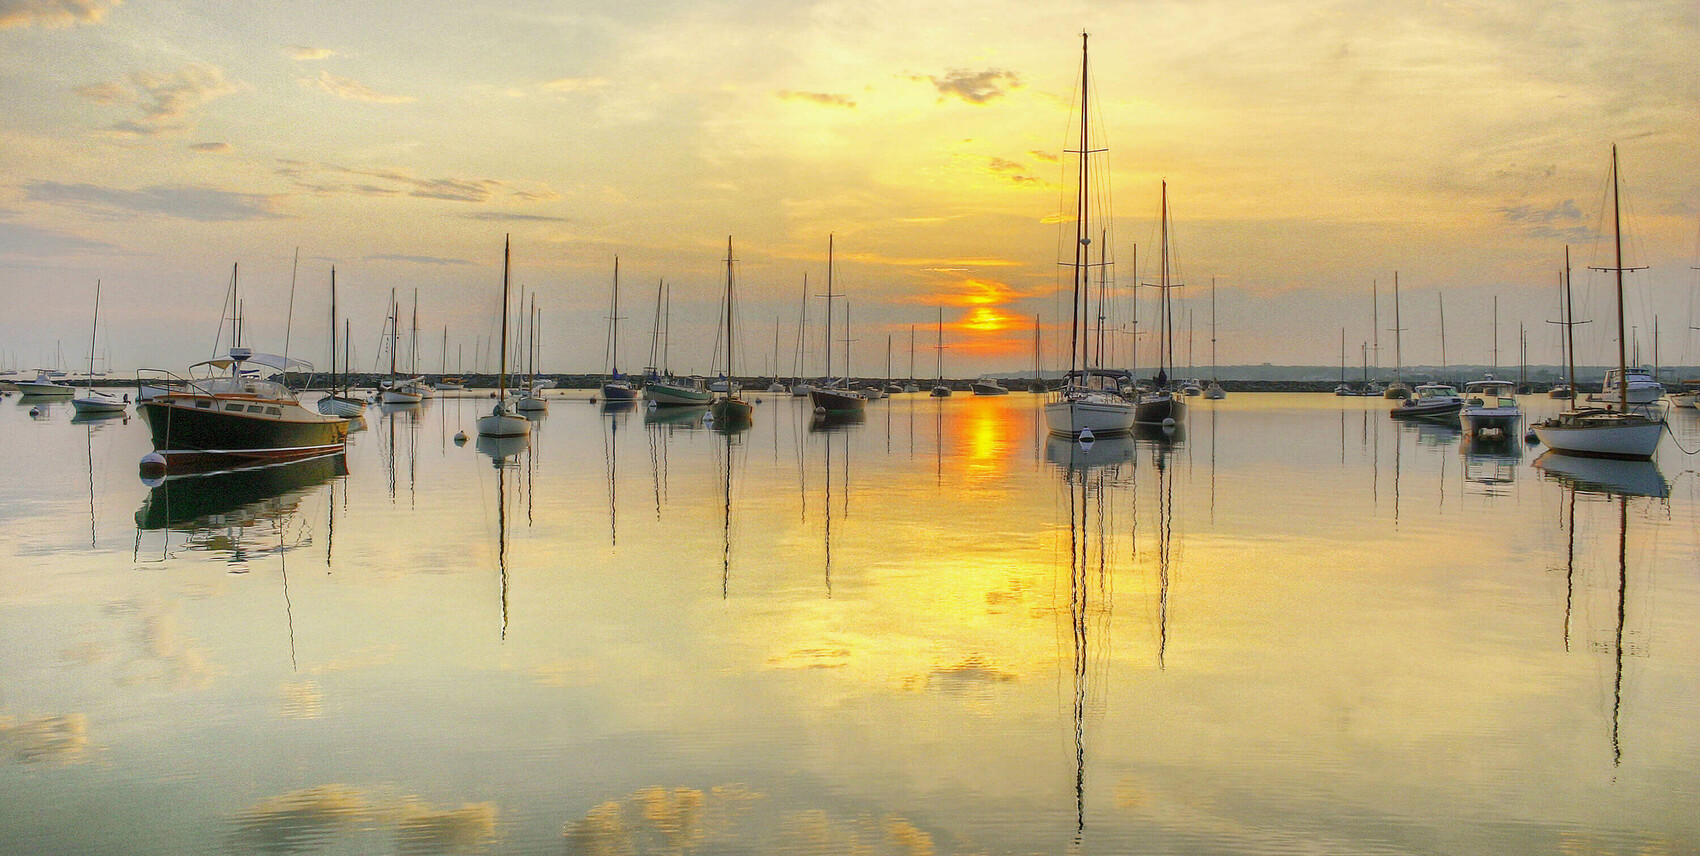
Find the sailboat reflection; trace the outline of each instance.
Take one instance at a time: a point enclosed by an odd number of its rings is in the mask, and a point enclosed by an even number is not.
[[[844,431],[853,426],[862,424],[866,422],[866,410],[830,410],[828,411],[817,411],[814,415],[809,427],[810,432],[821,432]]]
[[[339,453],[279,464],[195,475],[172,475],[153,487],[136,513],[138,555],[143,532],[164,531],[160,558],[168,558],[173,552],[169,533],[177,532],[188,536],[181,549],[229,552],[231,564],[245,569],[247,556],[266,544],[279,543],[278,550],[291,549],[278,542],[278,535],[301,502],[334,479],[348,475],[345,454]]]
[[[617,482],[618,438],[622,426],[629,418],[630,411],[634,409],[631,401],[616,401],[604,401],[601,412],[606,416],[607,431],[603,439],[606,479],[608,491],[610,534],[610,544],[617,547]]]
[[[1621,764],[1623,753],[1621,730],[1626,651],[1625,636],[1629,582],[1629,501],[1631,497],[1667,499],[1669,487],[1653,462],[1581,457],[1556,454],[1550,450],[1535,460],[1534,465],[1548,478],[1559,483],[1567,494],[1566,528],[1567,532],[1566,561],[1567,590],[1564,637],[1566,651],[1570,650],[1572,612],[1575,599],[1576,558],[1576,506],[1579,497],[1615,502],[1617,509],[1615,623],[1610,649],[1613,659],[1612,700],[1610,738],[1614,766]],[[1592,647],[1599,651],[1607,646],[1602,644]]]
[[[722,454],[717,457],[721,479],[723,522],[722,533],[723,537],[722,552],[722,596],[723,600],[729,596],[731,559],[732,553],[732,517],[734,488],[733,481],[733,474],[735,467],[735,447],[742,445],[738,430],[723,430],[717,429],[723,436]]]
[[[1047,432],[1043,452],[1047,462],[1066,471],[1085,471],[1107,468],[1117,469],[1132,461],[1137,447],[1134,437],[1129,434],[1116,435],[1083,442]]]
[[[500,595],[500,637],[505,640],[509,622],[508,579],[507,559],[508,539],[507,507],[510,501],[508,484],[510,470],[515,471],[516,480],[520,469],[520,458],[529,448],[528,435],[504,436],[479,435],[476,446],[478,452],[489,456],[497,478],[497,565]]]

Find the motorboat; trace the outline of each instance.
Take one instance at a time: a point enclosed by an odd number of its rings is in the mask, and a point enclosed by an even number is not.
[[[971,390],[974,395],[1007,395],[1010,391],[1001,385],[997,379],[979,379],[971,383]]]
[[[1403,401],[1401,405],[1390,410],[1390,416],[1397,419],[1427,419],[1456,420],[1464,405],[1464,399],[1453,386],[1437,383],[1423,383],[1415,387],[1412,397]]]
[[[19,380],[12,382],[19,393],[24,396],[51,397],[68,397],[75,394],[75,389],[67,383],[58,382],[61,378],[54,376],[63,374],[44,369],[37,369],[37,376],[31,380]]]
[[[1627,367],[1616,369],[1609,369],[1606,373],[1600,393],[1588,396],[1590,401],[1616,403],[1626,399],[1629,406],[1650,405],[1664,397],[1665,389],[1653,376],[1652,370],[1646,367]]]
[[[1521,411],[1515,397],[1516,385],[1513,381],[1495,379],[1490,376],[1484,380],[1466,382],[1464,390],[1464,404],[1459,413],[1460,426],[1466,434],[1477,435],[1487,432],[1496,432],[1506,437],[1514,434],[1521,420]]]
[[[303,360],[253,352],[248,347],[230,347],[227,357],[191,365],[189,379],[175,378],[162,370],[144,369],[137,372],[139,384],[147,374],[166,376],[179,381],[137,405],[150,428],[154,447],[168,472],[175,466],[235,462],[281,461],[342,451],[349,429],[348,419],[307,409],[280,380],[272,379],[287,372],[312,372],[312,365]]]

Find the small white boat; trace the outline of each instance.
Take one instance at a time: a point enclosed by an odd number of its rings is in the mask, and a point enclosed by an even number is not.
[[[94,388],[95,373],[93,369],[99,303],[100,283],[98,279],[95,296],[93,320],[91,324],[90,365],[88,388],[84,395],[73,398],[71,402],[77,414],[108,414],[125,412],[129,402],[128,394],[121,399],[117,396]]]
[[[1434,419],[1451,420],[1457,418],[1464,405],[1464,400],[1453,386],[1437,383],[1427,383],[1416,386],[1413,397],[1389,411],[1391,417],[1398,419]]]
[[[1651,369],[1644,367],[1629,367],[1607,370],[1600,393],[1588,396],[1590,401],[1612,403],[1619,403],[1625,396],[1630,406],[1651,404],[1664,397],[1664,386],[1654,379]],[[1625,385],[1622,378],[1627,378],[1626,390],[1619,387]]]
[[[528,437],[531,430],[531,422],[510,409],[507,398],[507,347],[509,288],[509,269],[510,243],[504,240],[503,305],[500,370],[498,376],[498,390],[495,404],[490,414],[479,418],[475,424],[482,444],[488,442],[485,438],[502,439]]]
[[[1226,398],[1226,391],[1217,381],[1213,380],[1206,386],[1202,397],[1211,400],[1221,400]]]
[[[1506,436],[1514,434],[1521,420],[1521,412],[1515,397],[1515,385],[1512,381],[1494,379],[1490,375],[1487,379],[1467,382],[1464,391],[1464,404],[1459,412],[1460,426],[1466,434],[1478,435],[1485,432],[1497,432]]]
[[[1692,409],[1697,407],[1697,399],[1700,399],[1700,378],[1680,381],[1677,388],[1667,392],[1667,398],[1672,406]]]
[[[45,369],[38,369],[36,378],[32,380],[20,380],[13,383],[20,394],[25,396],[56,397],[67,397],[75,394],[75,389],[67,384],[56,382],[53,372]]]

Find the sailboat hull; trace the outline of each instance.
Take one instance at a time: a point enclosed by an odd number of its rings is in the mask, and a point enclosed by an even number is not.
[[[1135,408],[1135,421],[1140,424],[1155,425],[1167,424],[1172,420],[1173,424],[1182,424],[1186,419],[1186,405],[1182,397],[1171,392],[1160,392],[1141,396]]]
[[[503,411],[498,405],[498,411],[478,419],[476,424],[477,432],[481,437],[504,438],[528,436],[531,429],[531,422],[523,417]]]
[[[76,412],[80,414],[108,414],[125,412],[128,405],[126,400],[119,398],[108,393],[92,390],[88,395],[71,399],[71,403]]]
[[[850,411],[859,411],[865,409],[866,398],[857,392],[839,389],[811,388],[810,393],[811,402],[816,409],[822,409],[829,412]]]
[[[1135,422],[1135,406],[1107,395],[1073,396],[1066,393],[1059,399],[1046,404],[1044,410],[1050,434],[1076,438],[1089,429],[1094,436],[1113,436],[1130,432]]]
[[[349,419],[356,418],[363,414],[365,405],[361,401],[348,397],[327,395],[317,401],[316,405],[319,412],[326,415],[336,416]]]
[[[603,384],[601,388],[601,395],[605,401],[635,401],[639,392],[623,380]]]
[[[1567,455],[1650,461],[1666,428],[1664,422],[1637,416],[1601,412],[1592,414],[1567,414],[1535,425],[1533,429],[1538,439],[1550,449]]]

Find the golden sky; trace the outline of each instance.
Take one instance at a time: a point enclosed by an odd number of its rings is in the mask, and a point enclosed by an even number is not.
[[[1630,312],[1646,349],[1655,314],[1665,332],[1664,362],[1700,360],[1688,343],[1700,205],[1699,7],[1690,1],[1443,2],[741,3],[215,3],[100,0],[0,0],[0,298],[0,359],[8,368],[85,361],[95,279],[104,282],[101,348],[115,366],[178,366],[210,354],[231,264],[239,261],[251,345],[282,351],[293,253],[301,251],[291,351],[323,363],[328,271],[335,263],[359,363],[371,367],[391,287],[406,305],[418,288],[422,369],[438,369],[443,331],[470,371],[479,338],[496,330],[502,235],[513,233],[515,282],[537,290],[548,371],[601,370],[615,255],[621,258],[622,367],[646,363],[657,281],[673,283],[673,368],[707,372],[728,234],[739,256],[740,373],[771,372],[777,324],[781,373],[790,374],[804,276],[823,287],[828,234],[836,236],[835,286],[850,295],[856,371],[882,372],[888,334],[905,368],[910,324],[927,334],[944,306],[947,374],[1020,371],[1031,365],[1033,317],[1042,317],[1049,365],[1068,330],[1059,250],[1072,240],[1070,139],[1082,30],[1091,31],[1096,133],[1106,147],[1118,291],[1156,276],[1158,182],[1169,181],[1174,259],[1205,364],[1211,279],[1216,278],[1220,363],[1336,363],[1342,326],[1353,349],[1372,337],[1371,287],[1380,292],[1381,364],[1392,364],[1390,280],[1400,271],[1405,363],[1438,363],[1438,294],[1445,292],[1449,362],[1489,360],[1491,298],[1499,296],[1501,364],[1515,362],[1517,323],[1528,325],[1533,359],[1557,359],[1551,325],[1564,243],[1576,244],[1576,267],[1610,263],[1596,248],[1611,143],[1619,143],[1633,235]],[[1582,310],[1609,321],[1604,279],[1577,275]],[[1605,323],[1592,325],[1581,361],[1605,358]],[[810,299],[810,339],[820,339],[822,301]],[[1114,319],[1132,322],[1125,296]]]

